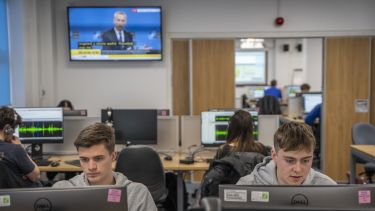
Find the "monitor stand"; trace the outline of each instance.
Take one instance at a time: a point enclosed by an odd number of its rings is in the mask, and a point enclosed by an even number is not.
[[[41,144],[31,144],[31,156],[33,160],[42,160],[43,158],[43,145]]]

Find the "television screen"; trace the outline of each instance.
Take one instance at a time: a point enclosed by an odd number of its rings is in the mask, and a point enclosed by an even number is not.
[[[208,111],[201,113],[201,144],[207,146],[212,145],[212,146],[224,144],[226,141],[228,126],[229,121],[235,112],[236,111]],[[258,111],[249,111],[252,117],[253,125],[253,136],[255,140],[258,140]]]
[[[69,46],[70,60],[75,61],[100,60],[100,61],[117,60],[162,60],[162,28],[161,7],[68,7]]]
[[[15,131],[15,135],[19,137],[21,143],[39,144],[46,143],[63,143],[63,109],[60,107],[53,107],[49,108],[15,108],[15,110],[22,118],[22,123]]]

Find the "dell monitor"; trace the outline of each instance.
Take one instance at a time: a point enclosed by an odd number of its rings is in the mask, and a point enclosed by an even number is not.
[[[227,131],[228,127],[228,123],[232,115],[234,115],[235,111],[226,111],[207,111],[201,113],[201,141],[202,145],[207,146],[217,146],[226,143]],[[253,136],[256,141],[258,138],[258,111],[249,111],[252,117],[253,125]]]
[[[302,95],[303,101],[303,109],[305,114],[309,113],[315,106],[321,103],[322,103],[322,93],[320,92],[311,92],[307,93],[303,93]]]
[[[158,61],[162,60],[163,45],[162,44],[162,11],[161,7],[155,6],[140,7],[136,6],[126,7],[89,7],[83,6],[77,7],[67,7],[68,20],[69,42],[69,52],[71,61]]]
[[[38,211],[51,210],[51,211],[58,210],[95,210],[118,211],[128,211],[127,190],[126,186],[90,186],[88,187],[76,187],[59,189],[61,188],[33,188],[11,189],[0,189],[0,206],[2,211],[17,211],[34,210]]]
[[[31,144],[32,150],[32,155],[33,159],[41,159],[43,154],[42,144],[47,143],[63,143],[63,108],[59,107],[43,108],[34,108],[15,108],[15,110],[22,118],[22,122],[19,126],[15,131],[15,135],[18,136],[22,144]]]
[[[111,125],[115,130],[116,144],[139,145],[157,145],[157,109],[103,109],[101,112],[101,120],[103,123],[107,123]]]
[[[223,207],[235,210],[301,210],[359,210],[375,210],[375,185],[327,185],[326,186],[318,185],[287,186],[277,185],[267,185],[263,186],[255,185],[219,185],[219,195]]]

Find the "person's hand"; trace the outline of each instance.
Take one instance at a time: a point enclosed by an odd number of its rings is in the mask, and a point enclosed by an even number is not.
[[[13,135],[12,140],[11,138],[11,143],[16,144],[21,144],[21,143],[18,137]]]

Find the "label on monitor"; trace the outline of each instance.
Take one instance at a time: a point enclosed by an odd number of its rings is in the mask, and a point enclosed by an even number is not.
[[[229,189],[224,189],[224,201],[233,202],[247,202],[247,190]]]
[[[359,204],[370,204],[371,202],[371,191],[369,190],[362,190],[358,191],[358,200]]]
[[[265,191],[251,191],[251,201],[254,202],[269,202],[269,192]]]
[[[110,202],[114,202],[118,203],[121,202],[121,197],[122,191],[119,189],[110,189],[108,190],[108,194],[107,201]]]
[[[11,205],[10,196],[11,195],[1,195],[0,198],[0,207],[6,207]]]

